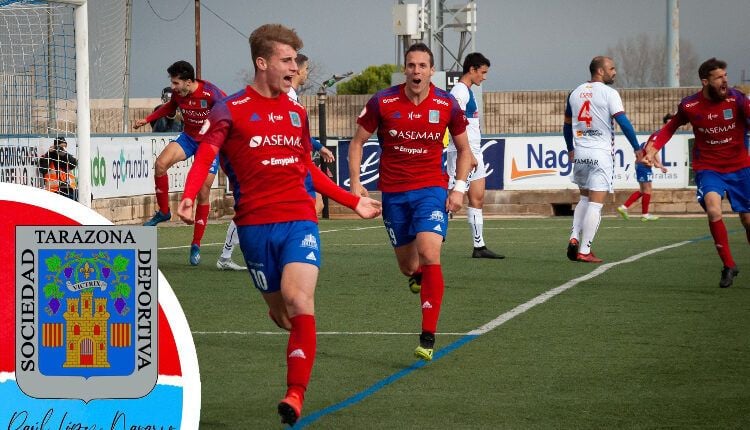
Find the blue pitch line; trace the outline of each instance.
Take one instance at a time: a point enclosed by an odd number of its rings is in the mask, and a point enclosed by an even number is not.
[[[430,362],[419,360],[408,367],[377,382],[366,389],[338,403],[317,411],[310,415],[304,417],[293,426],[300,429],[312,423],[325,416],[354,405],[364,400],[377,392],[381,389],[407,376],[416,370],[428,365]],[[433,358],[432,362],[436,361],[471,341],[479,337],[479,335],[466,335],[435,352]]]
[[[302,429],[327,415],[331,414],[358,403],[371,396],[383,388],[409,375],[414,371],[426,366],[429,362],[419,360],[408,367],[377,382],[366,389],[340,402],[315,412],[300,419],[293,428],[298,429]],[[434,353],[433,362],[438,360],[482,335],[466,335]],[[712,235],[706,235],[697,238],[689,239],[688,242],[695,243],[707,240],[712,239]],[[737,230],[729,231],[730,234],[741,230]]]

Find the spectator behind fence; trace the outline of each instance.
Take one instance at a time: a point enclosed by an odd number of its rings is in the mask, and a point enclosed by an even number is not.
[[[183,124],[178,109],[173,116],[168,116],[162,117],[150,122],[153,132],[183,132]],[[165,87],[162,91],[161,99],[162,103],[154,108],[154,112],[171,100],[172,94],[172,89],[169,87]]]
[[[78,160],[66,151],[67,143],[64,137],[59,136],[55,138],[51,147],[45,154],[40,157],[39,164],[39,171],[43,178],[45,190],[60,194],[77,201],[78,199],[78,193],[76,179],[73,171],[77,166]]]

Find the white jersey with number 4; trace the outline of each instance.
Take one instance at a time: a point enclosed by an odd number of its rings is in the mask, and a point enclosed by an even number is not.
[[[605,150],[609,152],[613,151],[614,145],[614,116],[624,111],[623,103],[618,92],[614,89],[601,82],[585,82],[571,92],[568,98],[568,102],[572,119],[572,126],[575,148],[579,147]]]

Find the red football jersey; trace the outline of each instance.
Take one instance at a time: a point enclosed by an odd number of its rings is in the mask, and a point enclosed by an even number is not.
[[[658,150],[666,144],[679,127],[689,122],[692,126],[695,138],[692,154],[692,166],[695,171],[710,170],[722,173],[733,172],[746,167],[750,167],[750,156],[745,142],[748,119],[750,115],[750,102],[741,92],[730,88],[726,99],[718,102],[707,99],[701,91],[682,100],[674,117],[656,134],[654,147]]]
[[[255,225],[305,220],[316,221],[314,189],[342,204],[353,209],[357,206],[359,199],[337,186],[312,163],[307,114],[303,106],[292,100],[284,93],[274,98],[264,97],[250,86],[216,104],[201,130],[202,140],[186,183],[184,198],[194,199],[205,179],[211,162],[218,151],[221,156],[222,167],[233,185],[236,213],[234,220],[237,225]]]
[[[182,114],[184,126],[184,132],[194,140],[198,140],[199,132],[211,109],[214,105],[226,96],[224,92],[210,82],[201,80],[196,80],[198,85],[195,91],[184,97],[173,91],[170,101],[164,104],[158,109],[146,118],[146,122],[151,122],[165,116],[174,116],[177,108],[179,107]]]
[[[406,96],[403,83],[378,92],[370,99],[357,120],[358,124],[368,131],[373,133],[376,129],[382,152],[380,162],[378,189],[384,192],[403,192],[433,186],[447,188],[448,178],[442,164],[443,138],[446,127],[453,136],[464,133],[468,123],[463,111],[453,96],[431,84],[428,97],[418,105],[413,104]]]

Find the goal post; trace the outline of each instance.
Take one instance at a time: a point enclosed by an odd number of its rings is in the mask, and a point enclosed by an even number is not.
[[[86,0],[68,2],[76,5],[74,16],[75,42],[76,67],[77,139],[79,156],[78,173],[78,181],[79,203],[91,208],[92,191],[91,170],[91,119],[89,89],[88,14],[88,6]]]
[[[89,95],[88,9],[86,0],[64,0],[50,1],[28,0],[0,0],[0,95],[0,181],[35,186],[64,194],[63,190],[76,190],[75,194],[65,194],[87,206],[91,206],[91,119]],[[64,141],[63,151],[77,159],[73,169],[60,168],[69,161],[62,161],[57,152],[52,156],[52,150]]]

